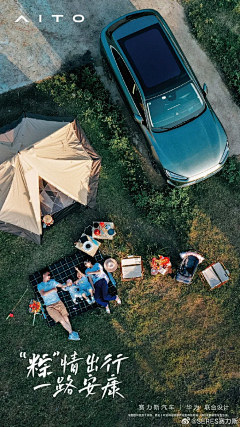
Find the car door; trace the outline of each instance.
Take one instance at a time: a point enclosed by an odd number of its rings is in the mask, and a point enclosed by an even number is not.
[[[146,115],[144,102],[141,95],[140,90],[121,55],[119,54],[115,48],[112,48],[112,52],[120,73],[125,84],[124,86],[119,82],[118,82],[121,90],[127,102],[128,106],[133,114],[134,119],[139,123],[141,127],[147,127],[147,115]],[[138,120],[135,119],[138,118]]]
[[[112,47],[112,52],[122,78],[124,82],[124,84],[117,79],[118,84],[121,91],[126,101],[129,108],[130,112],[133,116],[134,120],[138,123],[148,143],[152,155],[157,162],[160,162],[153,147],[153,137],[149,123],[148,117],[145,109],[145,105],[139,88],[137,84],[129,70],[125,62],[119,53],[116,49]]]
[[[138,110],[139,114],[139,118],[135,116],[134,115],[134,120],[138,122],[145,137],[148,143],[152,155],[154,159],[158,163],[159,163],[159,159],[153,146],[153,141],[154,143],[153,137],[149,123],[148,117],[145,110],[145,106],[139,89],[136,83],[135,83],[132,90],[132,94],[133,98]]]
[[[114,47],[113,49],[112,47],[112,52],[123,81],[122,83],[119,78],[117,80],[121,91],[124,96],[124,97],[127,102],[128,106],[133,114],[137,114],[138,116],[139,112],[134,98],[134,90],[136,86],[135,82],[125,62],[121,56]]]

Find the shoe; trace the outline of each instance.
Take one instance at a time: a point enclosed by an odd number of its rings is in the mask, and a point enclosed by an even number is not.
[[[116,300],[117,304],[121,304],[121,299],[117,296]]]
[[[109,315],[110,313],[110,309],[108,305],[106,308],[106,311]]]
[[[91,297],[91,302],[92,304],[96,302],[94,296]]]
[[[80,339],[78,332],[74,331],[72,332],[74,336],[79,338]]]
[[[93,303],[92,302],[88,297],[86,300],[88,303],[89,304]]]
[[[78,333],[73,331],[71,334],[70,333],[68,339],[71,340],[76,340],[76,341],[80,340],[79,334]]]

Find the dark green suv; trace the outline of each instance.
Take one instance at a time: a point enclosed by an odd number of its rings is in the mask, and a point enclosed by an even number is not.
[[[209,177],[221,170],[229,154],[229,148],[226,133],[206,98],[207,92],[207,86],[201,87],[170,29],[159,13],[153,10],[141,10],[121,17],[110,24],[101,31],[101,50],[114,76],[135,120],[139,125],[145,136],[150,147],[151,152],[161,171],[167,178],[168,183],[177,186],[187,186],[193,184]]]

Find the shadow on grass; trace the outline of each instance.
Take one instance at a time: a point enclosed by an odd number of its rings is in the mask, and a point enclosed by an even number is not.
[[[56,104],[50,94],[44,94],[37,89],[37,84],[34,83],[24,87],[10,91],[0,95],[0,127],[17,119],[24,111],[36,114],[42,114],[52,116],[66,116],[67,112],[65,108]],[[70,70],[78,66],[79,68],[87,64],[91,65],[92,63],[91,53],[88,51],[83,55],[76,55],[73,57],[67,57],[65,62],[57,72],[61,74],[67,70]]]

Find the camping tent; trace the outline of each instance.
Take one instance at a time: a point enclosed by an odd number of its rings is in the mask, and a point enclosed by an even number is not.
[[[72,119],[49,117],[30,114],[24,114],[15,122],[0,129],[0,230],[15,234],[15,235],[27,238],[37,243],[41,242],[42,229],[41,214],[53,214],[60,211],[66,212],[73,203],[77,202],[90,207],[94,207],[97,191],[99,174],[101,162],[100,158],[90,145],[78,123]]]

